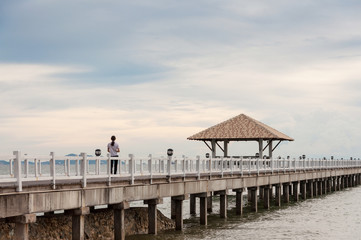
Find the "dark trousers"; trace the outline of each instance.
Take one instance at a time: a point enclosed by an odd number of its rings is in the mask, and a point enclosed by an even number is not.
[[[111,173],[116,174],[117,172],[118,164],[118,160],[111,160]],[[114,170],[113,168],[114,166]]]

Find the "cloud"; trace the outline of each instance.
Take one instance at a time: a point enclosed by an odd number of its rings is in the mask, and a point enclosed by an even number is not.
[[[111,135],[118,134],[123,152],[144,155],[150,153],[161,154],[169,147],[188,155],[204,154],[208,150],[203,143],[185,140],[188,136],[241,113],[251,116],[295,138],[295,142],[281,144],[276,153],[297,156],[301,154],[320,156],[327,153],[343,156],[360,154],[357,140],[360,133],[357,121],[361,114],[360,110],[361,100],[359,95],[360,35],[353,30],[358,28],[360,4],[353,1],[276,1],[271,4],[266,1],[249,2],[235,1],[220,2],[214,1],[189,2],[169,1],[142,2],[104,1],[73,1],[51,2],[37,0],[1,3],[0,14],[0,100],[2,104],[0,135],[0,152],[10,152],[16,148],[34,152],[55,151],[61,154],[83,151],[91,152],[96,148],[106,145]],[[254,152],[253,145],[241,146],[234,144],[230,150],[238,154]]]

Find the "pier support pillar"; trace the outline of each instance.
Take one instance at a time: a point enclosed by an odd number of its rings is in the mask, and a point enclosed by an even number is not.
[[[294,201],[298,202],[299,201],[299,197],[298,188],[299,182],[293,182],[293,197]]]
[[[227,218],[227,190],[222,190],[224,191],[218,191],[213,194],[218,195],[220,195],[220,217],[223,218]]]
[[[125,219],[124,221],[125,209],[129,209],[129,203],[127,202],[121,202],[123,203],[112,205],[111,206],[112,210],[113,208],[114,214],[114,239],[117,240],[124,240],[125,238]]]
[[[313,196],[316,197],[317,197],[318,193],[318,182],[317,178],[314,182],[313,180]]]
[[[175,215],[175,222],[176,224],[175,229],[178,231],[182,231],[183,229],[183,200],[186,200],[188,196],[186,195],[180,195],[182,196],[177,196],[171,197],[171,199],[174,203],[174,205],[175,211],[174,209]]]
[[[283,186],[283,199],[284,203],[289,203],[289,188],[290,190],[289,185],[291,184],[287,183],[284,183]]]
[[[327,194],[327,189],[328,191],[327,187],[328,183],[327,185],[328,181],[327,179],[323,179],[322,184],[322,186],[323,194]]]
[[[258,210],[257,194],[257,187],[252,187],[251,189],[250,187],[251,193],[251,205],[252,203],[251,209],[255,212],[259,211]]]
[[[307,193],[306,186],[307,182],[305,181],[301,181],[300,184],[300,190],[302,199],[305,200],[307,199]]]
[[[194,194],[190,194],[190,214],[196,214],[196,198]]]
[[[197,195],[200,199],[200,224],[203,225],[207,225],[207,199],[210,195],[210,193],[202,193]]]
[[[307,185],[307,193],[309,198],[313,198],[313,189],[314,183],[313,185],[313,180],[308,180]]]
[[[65,213],[67,215],[71,215],[72,217],[72,239],[75,240],[84,240],[85,238],[84,229],[85,219],[85,215],[89,214],[90,212],[90,208],[88,207],[82,207],[82,208],[71,210],[66,210]]]
[[[275,184],[275,205],[279,207],[281,206],[281,184],[277,184],[276,186]]]
[[[259,188],[259,200],[263,200],[264,194],[264,188],[265,187],[261,186]]]
[[[272,186],[266,186],[264,187],[263,188],[264,197],[263,195],[264,206],[264,210],[265,209],[269,210],[270,208],[270,194]]]
[[[31,223],[35,223],[36,221],[36,215],[34,214],[25,214],[25,215],[14,217],[13,217],[6,219],[6,222],[13,223],[15,223],[14,235],[14,239],[28,240],[29,238],[29,224]]]
[[[207,197],[207,212],[210,213],[214,210],[212,208],[213,202],[212,196],[208,196],[210,197]]]
[[[318,195],[322,195],[323,193],[323,179],[319,179],[319,181],[317,181],[318,191]]]
[[[145,200],[144,203],[148,205],[148,234],[152,234],[156,235],[157,233],[157,204],[161,204],[163,203],[163,199],[151,199],[149,200]]]
[[[236,192],[236,215],[241,215],[242,217],[243,211],[243,197],[242,192],[243,194],[243,189],[242,188],[238,189],[234,189],[231,191]]]
[[[328,187],[327,185],[328,189],[328,192],[331,193],[332,191],[332,178],[328,178]]]

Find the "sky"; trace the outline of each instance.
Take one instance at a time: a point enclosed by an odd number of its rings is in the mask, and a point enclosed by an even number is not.
[[[297,157],[304,154],[308,157],[361,157],[361,45],[361,2],[357,0],[324,0],[314,1],[276,0],[272,1],[214,0],[178,1],[170,0],[138,1],[106,0],[102,1],[90,0],[0,0],[0,155],[11,154],[16,150],[35,155],[47,155],[51,152],[61,155],[85,152],[92,155],[97,147],[106,155],[106,146],[112,135],[116,135],[123,158],[131,153],[136,156],[165,155],[168,148],[172,148],[176,156],[202,156],[209,151],[203,142],[186,140],[190,136],[216,124],[243,113],[276,129],[295,139],[293,142],[282,142],[273,155]],[[230,155],[249,155],[259,151],[256,142],[234,142],[229,145]]]

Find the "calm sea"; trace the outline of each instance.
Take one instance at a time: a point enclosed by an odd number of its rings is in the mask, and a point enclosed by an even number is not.
[[[214,209],[212,214],[208,215],[208,226],[199,226],[199,216],[191,216],[188,214],[189,210],[189,201],[185,201],[184,212],[185,221],[183,232],[168,231],[159,233],[157,236],[143,235],[132,236],[126,239],[138,240],[153,239],[186,240],[197,239],[261,239],[344,239],[350,240],[357,239],[361,239],[361,187],[356,187],[310,199],[296,203],[291,203],[280,207],[274,207],[270,210],[253,213],[245,209],[246,213],[242,217],[235,215],[235,196],[229,196],[228,217],[225,221],[218,216],[219,202],[216,197],[213,203]],[[168,201],[158,207],[165,215],[170,216]]]

